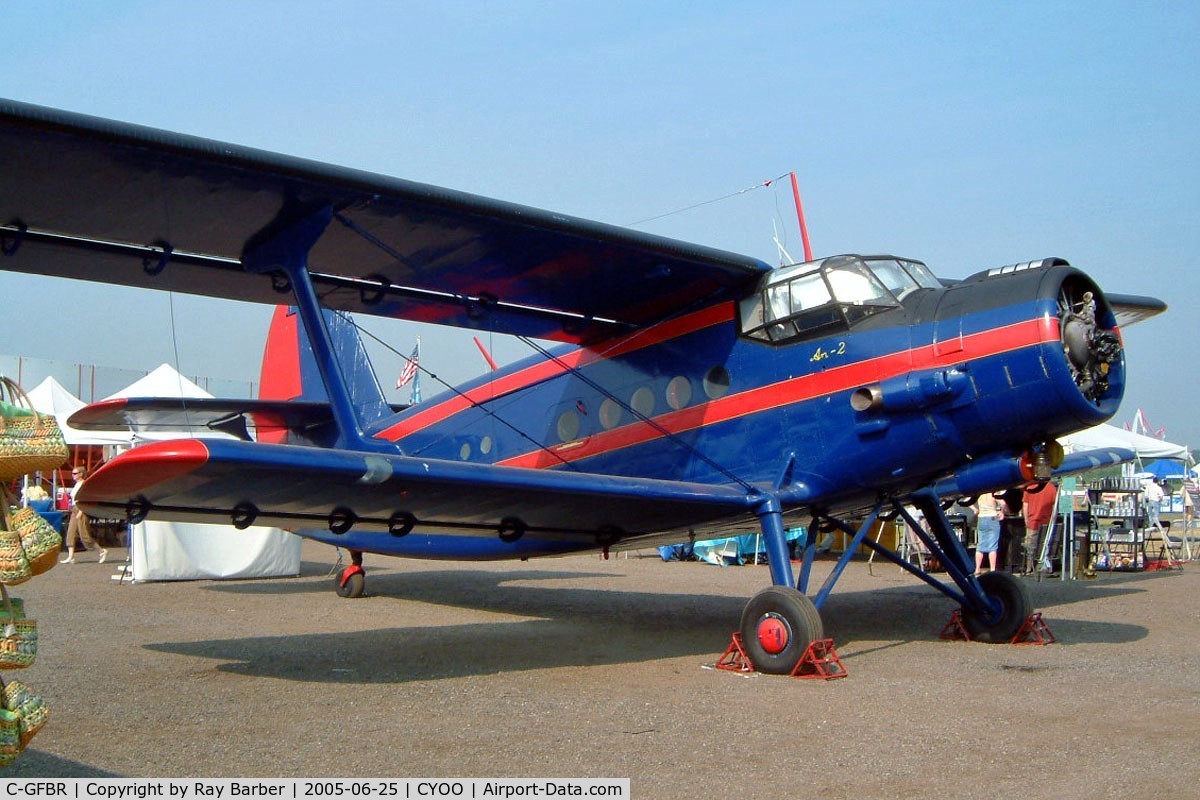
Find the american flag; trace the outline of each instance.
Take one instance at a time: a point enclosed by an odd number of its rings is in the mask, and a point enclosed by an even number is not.
[[[419,343],[414,348],[396,383],[396,388],[399,389],[407,385],[417,376],[419,364]]]

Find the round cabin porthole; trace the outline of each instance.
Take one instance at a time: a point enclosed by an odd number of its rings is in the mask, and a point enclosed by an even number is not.
[[[703,381],[703,390],[707,397],[714,400],[725,396],[729,392],[731,379],[728,371],[724,366],[718,365],[708,369]]]
[[[618,402],[611,398],[607,398],[601,402],[599,410],[599,418],[601,425],[604,429],[609,430],[617,426],[620,422],[623,410]]]
[[[561,442],[569,442],[578,438],[580,427],[580,421],[579,414],[573,410],[563,411],[558,418],[557,423],[557,434]]]
[[[683,376],[676,376],[668,383],[665,395],[666,401],[669,407],[675,410],[679,410],[687,406],[691,400],[692,394],[692,386],[690,380]]]
[[[643,386],[635,391],[632,396],[631,405],[634,411],[644,417],[649,417],[654,413],[655,400],[653,391],[649,387]]]

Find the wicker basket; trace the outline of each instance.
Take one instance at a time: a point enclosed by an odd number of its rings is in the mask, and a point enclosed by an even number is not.
[[[24,749],[21,739],[21,733],[20,716],[0,707],[0,767],[6,766],[14,761]]]
[[[4,709],[16,715],[19,719],[19,739],[22,750],[36,734],[45,724],[49,715],[49,708],[41,697],[19,681],[11,681],[4,687],[3,698]]]
[[[29,562],[31,575],[36,576],[48,571],[57,564],[63,541],[61,535],[39,514],[33,508],[23,507],[11,515],[11,529],[18,534]]]
[[[38,646],[38,636],[36,620],[20,619],[7,622],[0,633],[0,669],[22,669],[31,666],[36,658]]]
[[[7,396],[12,407],[18,410],[18,415],[0,415],[0,480],[8,481],[29,473],[54,469],[66,463],[69,458],[69,451],[61,429],[53,416],[41,414],[32,408],[32,404],[22,389],[9,378],[0,375],[0,398]]]
[[[5,584],[11,586],[20,584],[30,579],[33,573],[27,555],[21,542],[20,536],[15,531],[5,530],[0,530],[0,584]]]

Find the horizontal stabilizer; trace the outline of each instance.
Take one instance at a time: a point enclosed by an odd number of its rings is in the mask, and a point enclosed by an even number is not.
[[[134,433],[166,434],[173,433],[191,434],[211,431],[224,433],[243,439],[250,439],[248,427],[252,426],[259,430],[286,430],[301,434],[310,429],[328,424],[333,420],[329,403],[298,401],[269,401],[246,399],[174,398],[116,398],[84,406],[69,417],[67,423],[78,430],[99,431],[130,431]]]

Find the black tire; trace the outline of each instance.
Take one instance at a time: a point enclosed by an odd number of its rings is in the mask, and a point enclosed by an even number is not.
[[[346,598],[358,598],[363,595],[365,587],[365,574],[360,571],[351,574],[348,579],[343,582],[341,576],[335,577],[335,590],[339,597]]]
[[[747,604],[741,618],[741,633],[743,645],[750,660],[757,670],[769,674],[791,674],[812,641],[824,639],[822,619],[811,600],[796,589],[780,586],[771,586],[755,595]],[[776,633],[780,638],[769,648],[763,641]]]
[[[1009,573],[992,571],[977,578],[987,598],[1000,602],[1001,609],[990,623],[984,616],[967,606],[962,606],[961,613],[963,624],[972,640],[988,643],[1006,643],[1011,641],[1032,612],[1032,600],[1025,585]]]

